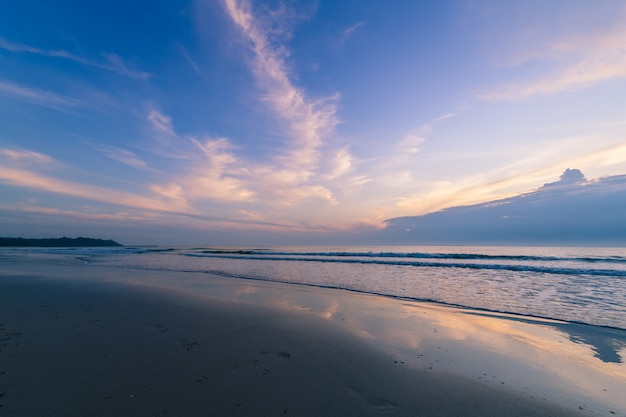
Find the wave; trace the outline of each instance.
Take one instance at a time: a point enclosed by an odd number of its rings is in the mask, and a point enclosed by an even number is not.
[[[416,252],[412,253],[394,252],[343,252],[339,251],[321,252],[303,252],[275,251],[267,249],[199,249],[195,252],[210,255],[225,255],[234,254],[241,255],[274,256],[327,257],[354,258],[402,258],[425,259],[448,259],[471,260],[517,261],[560,262],[570,261],[588,263],[611,263],[626,264],[626,257],[622,256],[594,257],[561,257],[529,255],[496,255],[465,253],[436,253]]]
[[[371,264],[405,266],[437,268],[458,268],[490,270],[502,270],[520,272],[527,272],[568,275],[587,275],[617,277],[626,277],[626,270],[573,268],[507,264],[467,263],[451,262],[443,263],[437,262],[409,261],[377,259],[368,259],[352,254],[353,258],[337,259],[325,258],[321,256],[338,256],[334,255],[317,253],[319,257],[304,253],[298,253],[277,255],[269,253],[240,256],[233,255],[226,253],[204,252],[206,253],[184,253],[185,256],[214,258],[279,261],[315,262],[330,263]],[[471,260],[480,258],[467,258]],[[377,258],[384,258],[383,255]]]
[[[179,272],[197,272],[229,278],[233,278],[253,281],[268,282],[274,282],[284,284],[326,289],[346,291],[362,294],[372,295],[392,298],[402,300],[420,302],[427,302],[450,307],[472,310],[480,312],[509,314],[516,317],[530,319],[549,320],[564,323],[572,323],[611,329],[626,330],[626,327],[613,323],[609,324],[603,323],[594,323],[593,320],[589,321],[563,316],[557,313],[551,315],[530,313],[508,308],[489,308],[469,303],[458,303],[447,301],[433,297],[421,297],[402,295],[391,292],[377,291],[346,286],[307,282],[296,282],[284,279],[247,275],[217,270],[176,270]],[[161,271],[163,269],[143,267],[138,269]]]

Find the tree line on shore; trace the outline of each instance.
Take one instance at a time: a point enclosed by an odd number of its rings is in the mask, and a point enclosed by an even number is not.
[[[0,247],[84,247],[111,247],[122,246],[121,244],[113,240],[107,240],[81,237],[75,238],[62,237],[60,238],[42,238],[0,237]]]

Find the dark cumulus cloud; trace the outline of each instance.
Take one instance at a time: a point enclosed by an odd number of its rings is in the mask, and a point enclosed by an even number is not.
[[[387,227],[381,233],[384,240],[390,243],[413,244],[570,244],[626,245],[626,175],[611,176],[589,181],[579,169],[567,169],[556,182],[547,183],[535,191],[510,198],[473,205],[454,207],[420,216],[399,217],[387,220]]]

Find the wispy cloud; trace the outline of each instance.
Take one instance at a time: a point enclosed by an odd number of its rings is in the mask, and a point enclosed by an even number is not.
[[[175,212],[190,212],[189,208],[185,201],[177,200],[178,201],[165,200],[117,190],[70,181],[62,180],[40,174],[31,170],[22,169],[0,166],[0,181],[10,185],[35,189],[49,193],[58,194],[127,207],[139,208],[152,211]]]
[[[590,152],[582,153],[573,157],[567,161],[567,164],[561,164],[563,165],[579,167],[586,171],[598,167],[609,167],[613,166],[618,167],[617,172],[623,172],[626,167],[626,143],[625,145],[621,139],[615,143],[609,145],[605,147]]]
[[[223,138],[214,139],[207,138],[203,140],[191,139],[200,154],[191,172],[183,182],[186,188],[187,194],[195,198],[229,201],[251,201],[255,199],[256,193],[250,189],[247,183],[250,179],[250,173],[242,167],[240,160],[231,152],[234,148],[227,139]]]
[[[150,190],[160,196],[174,200],[198,202],[202,200],[231,201],[231,202],[252,201],[255,197],[256,193],[251,190],[249,183],[253,183],[253,175],[249,169],[245,168],[246,164],[237,157],[234,152],[236,148],[228,139],[224,138],[181,136],[176,131],[171,117],[157,110],[151,110],[145,118],[168,149],[159,152],[161,157],[183,160],[182,169],[176,172],[171,173],[169,180],[150,185]]]
[[[225,7],[229,16],[244,36],[245,41],[253,54],[250,63],[250,67],[260,86],[264,90],[263,99],[287,124],[292,137],[291,149],[280,162],[292,168],[301,170],[306,177],[306,171],[315,169],[319,156],[319,150],[323,143],[324,136],[333,130],[337,123],[336,106],[338,95],[314,100],[308,99],[302,89],[295,86],[290,77],[285,58],[289,53],[285,46],[276,41],[276,30],[272,30],[282,15],[278,12],[273,14],[270,22],[266,19],[258,19],[254,16],[250,2],[246,0],[224,0]],[[283,38],[288,37],[290,33],[283,33]]]
[[[32,151],[26,150],[19,150],[4,148],[0,148],[0,156],[19,164],[23,163],[30,164],[37,164],[38,166],[45,165],[50,165],[55,164],[54,160],[50,156],[46,155]]]
[[[626,48],[624,54],[616,57],[593,57],[556,72],[550,75],[527,83],[501,86],[497,89],[482,95],[481,98],[492,101],[501,100],[520,99],[536,95],[548,95],[556,93],[580,90],[591,87],[601,82],[619,78],[626,78]]]
[[[426,140],[427,135],[432,132],[435,127],[443,121],[450,118],[456,117],[456,114],[452,113],[447,113],[429,122],[410,132],[400,141],[399,150],[402,155],[409,156],[417,153],[420,151],[420,147]]]
[[[134,168],[145,170],[150,169],[146,162],[144,161],[135,154],[133,152],[113,146],[104,145],[100,145],[97,149],[103,154],[107,157],[116,161]]]
[[[351,171],[354,167],[354,158],[346,148],[345,148],[338,151],[335,155],[333,159],[333,167],[331,171],[327,176],[328,179],[334,179],[339,177]]]
[[[289,169],[282,169],[271,166],[259,166],[253,168],[254,182],[254,186],[259,189],[259,194],[263,196],[263,203],[270,207],[290,207],[299,205],[305,201],[318,199],[333,204],[337,203],[335,197],[330,189],[322,184],[304,180],[302,172]]]
[[[151,110],[146,118],[150,123],[153,128],[159,133],[166,136],[171,137],[176,136],[173,125],[171,117],[168,116],[156,110]]]
[[[131,78],[145,80],[153,75],[147,72],[130,69],[121,57],[112,53],[102,53],[104,61],[99,61],[88,59],[61,49],[49,50],[18,43],[14,43],[0,37],[0,48],[4,49],[10,52],[17,53],[27,53],[64,59],[72,61],[85,65],[112,71]]]
[[[57,208],[40,206],[29,204],[17,204],[15,205],[1,205],[0,209],[10,211],[19,211],[21,215],[25,213],[30,215],[61,216],[65,217],[74,221],[78,219],[91,221],[94,220],[99,221],[103,220],[112,221],[117,221],[122,223],[153,222],[158,218],[162,217],[162,214],[149,211],[140,211],[130,210],[107,212],[91,207],[83,207],[83,211],[77,210],[66,210]]]
[[[193,213],[192,209],[185,199],[173,199],[163,193],[155,193],[151,195],[122,191],[75,181],[63,180],[42,172],[51,168],[60,168],[64,165],[47,155],[24,149],[16,149],[0,148],[0,183],[4,183],[9,185],[34,189],[48,193],[81,198],[102,203],[135,208],[157,212],[170,212]],[[127,163],[143,165],[138,158],[131,153],[115,147],[103,147],[99,149],[110,157],[118,157]]]
[[[161,157],[179,160],[168,169],[159,171],[160,177],[146,187],[140,195],[129,193],[117,194],[112,191],[86,185],[68,183],[31,172],[19,179],[16,172],[4,172],[0,177],[3,181],[57,193],[76,196],[141,209],[160,211],[176,211],[188,216],[200,216],[225,212],[227,203],[233,205],[231,220],[221,219],[232,227],[236,223],[249,224],[253,221],[259,222],[259,227],[308,229],[326,227],[321,224],[309,225],[300,207],[305,202],[310,202],[320,208],[337,206],[339,202],[333,191],[343,192],[342,186],[336,184],[339,177],[356,187],[367,183],[370,179],[357,175],[353,180],[347,177],[354,174],[357,162],[347,146],[326,143],[338,122],[336,107],[337,95],[312,100],[294,81],[298,77],[292,73],[286,60],[289,55],[284,42],[291,35],[287,24],[283,25],[281,19],[293,19],[291,10],[279,9],[255,17],[248,1],[225,0],[225,9],[242,36],[243,43],[250,53],[247,63],[259,86],[259,98],[284,124],[285,145],[264,160],[242,156],[249,151],[237,146],[237,141],[227,138],[208,135],[189,135],[179,132],[174,120],[155,105],[150,105],[145,113],[145,122],[153,132],[153,137],[161,142],[151,150]],[[139,169],[149,169],[144,160],[128,150],[110,146],[100,146],[99,151],[109,158]],[[180,46],[180,51],[195,71],[201,74],[200,69],[184,47]],[[271,224],[263,221],[272,215],[281,220]]]
[[[354,33],[366,24],[366,22],[362,21],[361,21],[347,28],[343,31],[343,39],[347,39],[354,35]]]
[[[153,76],[151,73],[143,71],[139,71],[128,68],[128,67],[124,59],[118,55],[113,53],[104,53],[103,56],[107,63],[101,63],[87,60],[83,63],[111,71],[136,79],[145,80]]]
[[[185,47],[180,44],[177,45],[179,50],[183,56],[187,61],[191,67],[198,75],[203,76],[203,74],[197,63],[193,60],[188,51]]]
[[[182,202],[186,204],[187,200],[184,195],[184,191],[182,186],[174,182],[172,182],[165,184],[153,184],[148,187],[154,193],[169,200],[174,201],[178,201]]]
[[[257,15],[249,0],[224,0],[225,11],[242,35],[243,43],[251,53],[247,63],[261,91],[260,98],[285,124],[286,144],[265,163],[250,165],[249,170],[252,176],[251,186],[264,199],[263,203],[270,207],[294,207],[306,201],[317,200],[332,205],[339,204],[332,190],[337,188],[333,180],[353,170],[355,157],[351,156],[347,147],[338,147],[328,143],[339,120],[337,113],[338,94],[320,98],[311,98],[293,81],[298,77],[291,72],[287,59],[291,54],[284,42],[292,36],[290,25],[297,13],[285,6],[269,12],[261,7]]]
[[[67,110],[73,108],[84,106],[84,102],[80,100],[66,96],[53,93],[45,90],[28,87],[7,81],[0,81],[0,95],[14,99],[58,110]]]
[[[511,60],[512,65],[517,66],[532,62],[539,62],[547,64],[551,69],[545,74],[529,81],[505,84],[480,95],[482,99],[495,101],[502,100],[521,99],[537,95],[546,95],[579,90],[591,87],[602,82],[626,77],[626,29],[620,28],[584,35],[574,35],[546,43],[543,47],[535,48],[529,51],[517,52]]]
[[[556,39],[541,43],[537,41],[532,42],[532,47],[528,47],[513,51],[507,61],[508,65],[515,67],[521,66],[528,63],[547,60],[554,60],[573,57],[577,59],[599,53],[602,54],[623,50],[626,39],[626,30],[623,26],[622,18],[617,17],[618,24],[614,27],[610,26],[598,31],[583,34],[575,33],[568,36],[562,36]],[[621,14],[626,17],[626,12]]]

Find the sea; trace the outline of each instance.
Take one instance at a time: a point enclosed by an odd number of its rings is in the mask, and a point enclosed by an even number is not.
[[[329,288],[417,301],[427,301],[446,305],[622,329],[626,329],[626,248],[594,247],[385,246],[289,247],[176,247],[172,246],[134,247],[126,246],[105,248],[0,248],[0,256],[33,255],[59,255],[81,263],[128,269],[206,273],[207,281],[215,277],[279,282],[293,285]]]

